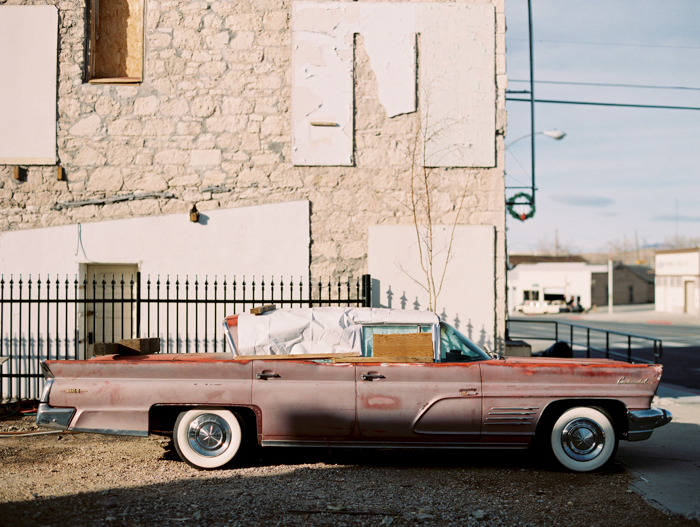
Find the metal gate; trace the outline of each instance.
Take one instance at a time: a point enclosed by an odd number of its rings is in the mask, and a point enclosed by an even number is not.
[[[91,357],[93,343],[100,338],[110,342],[133,337],[155,337],[160,339],[162,353],[187,353],[220,352],[226,350],[220,323],[225,316],[243,312],[258,305],[275,304],[279,307],[303,307],[328,306],[369,307],[371,300],[371,279],[369,275],[354,279],[319,281],[265,278],[239,278],[228,279],[168,276],[142,279],[141,273],[113,275],[102,272],[71,279],[45,278],[28,279],[0,276],[0,361],[7,359],[0,367],[0,399],[38,399],[43,382],[39,361],[49,359],[82,359]]]

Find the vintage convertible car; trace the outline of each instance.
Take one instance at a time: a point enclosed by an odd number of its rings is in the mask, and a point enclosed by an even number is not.
[[[58,360],[42,363],[46,381],[36,422],[41,426],[95,433],[146,436],[151,433],[172,435],[181,459],[200,469],[220,468],[234,459],[247,438],[265,447],[278,446],[457,448],[526,448],[534,443],[544,444],[564,467],[574,471],[595,471],[614,457],[619,440],[637,441],[649,438],[654,428],[672,421],[669,411],[649,408],[662,374],[662,366],[623,363],[610,360],[539,358],[501,358],[488,354],[431,312],[360,308],[313,308],[269,311],[259,315],[244,314],[228,317],[223,324],[232,353],[184,354],[104,355],[81,361]]]

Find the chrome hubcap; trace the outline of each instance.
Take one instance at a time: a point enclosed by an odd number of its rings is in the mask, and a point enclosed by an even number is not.
[[[223,453],[228,447],[231,441],[231,431],[227,422],[219,416],[214,414],[204,414],[199,416],[191,422],[188,428],[188,442],[191,448],[198,454],[208,457],[214,457]]]
[[[605,444],[605,434],[599,424],[592,420],[587,418],[577,418],[568,423],[562,432],[561,439],[561,443],[564,450],[569,457],[578,461],[588,461],[593,459],[600,454]]]

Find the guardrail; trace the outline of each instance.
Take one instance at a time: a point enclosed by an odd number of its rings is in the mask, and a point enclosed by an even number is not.
[[[637,363],[656,364],[663,355],[663,344],[661,339],[611,330],[593,327],[557,320],[512,318],[507,321],[508,339],[543,340],[568,343],[573,349],[586,349],[586,357],[591,359],[591,352],[602,354],[607,358],[623,359],[630,363]],[[638,355],[642,352],[652,352],[652,361],[632,354],[634,350]],[[533,330],[525,326],[542,326]]]

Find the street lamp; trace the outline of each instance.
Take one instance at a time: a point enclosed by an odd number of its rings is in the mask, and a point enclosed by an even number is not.
[[[529,195],[524,192],[520,192],[506,201],[509,211],[513,214],[515,213],[510,209],[515,205],[528,205],[532,208],[529,214],[516,215],[522,221],[534,215],[535,205],[535,174],[534,151],[534,136],[539,135],[544,135],[558,141],[562,139],[567,135],[564,131],[556,130],[548,130],[531,133],[522,136],[505,145],[505,149],[510,149],[511,146],[523,139],[530,137],[532,142],[531,149],[532,147],[531,187],[506,187],[506,189],[523,189],[530,188],[531,192]],[[526,202],[518,202],[518,198],[525,198]]]
[[[565,132],[558,130],[549,130],[545,131],[540,131],[533,134],[527,134],[516,139],[504,147],[507,149],[517,142],[533,135],[544,135],[548,137],[552,138],[556,140],[560,140],[567,136]]]

